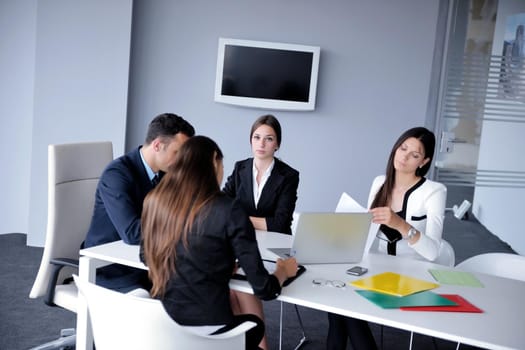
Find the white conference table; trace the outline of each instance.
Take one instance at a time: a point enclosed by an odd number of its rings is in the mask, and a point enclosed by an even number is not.
[[[434,282],[428,268],[449,269],[442,266],[427,262],[378,254],[370,254],[359,264],[370,269],[366,275],[359,277],[350,276],[345,273],[350,264],[306,265],[306,271],[292,283],[283,289],[278,300],[324,311],[336,313],[392,327],[488,349],[525,349],[525,282],[476,273],[477,278],[483,283],[483,288],[450,285],[441,285],[432,291],[442,294],[458,294],[485,311],[480,313],[404,311],[397,309],[382,309],[355,292],[355,288],[349,285],[343,288],[336,288],[328,285],[322,286],[313,285],[312,280],[318,278],[348,282],[367,276],[387,271],[391,271]],[[119,241],[81,250],[79,277],[94,283],[97,268],[108,264],[115,263],[146,269],[138,257],[139,248]],[[80,294],[77,312],[77,342],[76,349],[92,349],[92,334],[84,299]],[[291,236],[272,232],[257,231],[257,238],[262,258],[275,258],[274,254],[265,249],[272,247],[291,247]],[[231,280],[230,287],[237,290],[251,293],[252,289],[246,281]]]

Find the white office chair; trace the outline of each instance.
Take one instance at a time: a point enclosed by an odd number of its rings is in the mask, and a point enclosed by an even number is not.
[[[525,256],[508,253],[486,253],[471,257],[458,264],[456,267],[462,270],[470,272],[475,272],[488,274],[511,279],[525,281]]]
[[[300,214],[299,212],[295,212],[294,210],[293,217],[291,227],[292,236],[293,234],[294,236],[296,231],[297,225],[297,224]]]
[[[76,313],[77,290],[74,284],[70,283],[73,272],[77,271],[80,246],[88,230],[93,212],[95,192],[99,177],[105,167],[113,158],[112,142],[92,142],[55,145],[48,145],[48,214],[45,244],[39,270],[30,293],[29,298],[36,298],[44,296],[44,302],[51,306],[58,306]],[[56,340],[33,348],[32,350],[57,349],[75,345],[75,336],[73,328],[61,332],[62,336]]]
[[[456,268],[469,272],[482,273],[516,280],[525,281],[525,256],[508,253],[484,253],[469,258],[456,265]],[[461,343],[458,343],[456,349],[459,349]]]
[[[81,280],[75,274],[74,279],[79,290],[84,296],[87,302],[95,344],[97,350],[110,350],[119,349],[134,350],[153,349],[157,350],[186,349],[197,350],[220,349],[230,350],[245,349],[245,332],[257,325],[253,322],[247,321],[225,333],[214,335],[200,335],[190,331],[185,327],[178,325],[166,312],[160,300],[135,295],[132,293],[124,294]]]
[[[441,242],[439,250],[438,256],[434,262],[434,263],[445,266],[453,267],[455,264],[455,252],[453,248],[450,244],[450,243],[443,239],[441,239]]]

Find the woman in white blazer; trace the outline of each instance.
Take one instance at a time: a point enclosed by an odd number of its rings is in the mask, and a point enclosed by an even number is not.
[[[435,135],[424,127],[417,127],[408,130],[401,135],[392,148],[386,169],[386,174],[375,178],[371,187],[368,203],[372,217],[372,223],[381,224],[371,249],[382,253],[432,261],[437,258],[442,235],[446,196],[446,186],[424,178],[430,167],[435,149]],[[377,348],[376,344],[367,322],[329,313],[329,330],[327,340],[327,349],[345,349],[349,338],[354,350]]]
[[[432,181],[422,177],[409,189],[405,191],[400,210],[395,212],[387,206],[385,210],[373,205],[376,195],[384,187],[386,176],[382,175],[374,179],[370,192],[368,206],[373,214],[373,220],[377,223],[383,223],[376,235],[376,239],[371,249],[382,253],[389,254],[389,245],[392,254],[416,259],[433,261],[437,258],[441,242],[446,198],[446,187],[440,183]],[[390,240],[386,233],[391,233],[395,229],[400,235]],[[411,229],[415,233],[414,237],[408,238]],[[387,223],[389,215],[391,222]],[[395,217],[395,213],[401,220]],[[389,243],[393,241],[397,243]],[[395,245],[395,249],[391,246]]]

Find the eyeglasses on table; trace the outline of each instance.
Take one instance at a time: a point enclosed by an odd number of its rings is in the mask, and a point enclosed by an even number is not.
[[[338,288],[344,288],[346,285],[346,283],[342,281],[338,280],[329,280],[322,278],[315,278],[312,280],[312,284],[316,286],[326,286],[326,285]]]

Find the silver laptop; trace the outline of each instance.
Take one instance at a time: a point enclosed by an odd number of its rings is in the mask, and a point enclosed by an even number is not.
[[[296,230],[293,240],[292,248],[268,248],[269,251],[283,258],[294,256],[300,264],[345,263],[356,263],[361,261],[363,257],[372,217],[371,213],[366,212],[364,213],[301,213],[298,219]]]

